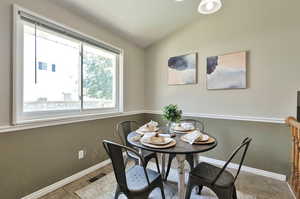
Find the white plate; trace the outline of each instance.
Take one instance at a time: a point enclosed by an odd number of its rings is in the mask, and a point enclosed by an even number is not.
[[[200,145],[204,145],[213,143],[217,140],[213,139],[215,138],[209,137],[210,138],[206,141],[198,141],[193,143],[193,144]],[[181,140],[189,143],[189,141],[184,138],[184,135],[183,137],[182,135]]]
[[[208,141],[210,137],[208,135],[204,134],[202,134],[202,138],[201,141],[196,141],[199,142],[204,142]],[[188,138],[187,140],[184,134],[182,137],[184,140],[188,141]]]
[[[201,142],[205,142],[209,140],[210,137],[208,135],[204,134],[202,136]]]
[[[187,134],[193,132],[195,130],[187,131],[178,131],[174,130],[173,129],[174,133],[183,134]]]
[[[172,140],[169,144],[165,145],[154,145],[146,143],[145,143],[141,141],[141,145],[142,144],[149,147],[154,148],[163,149],[172,147],[176,145],[176,140],[172,139]]]
[[[142,127],[140,128],[136,131],[145,132],[155,132],[159,130],[159,128],[157,127],[152,130],[150,130],[150,129],[146,127]]]
[[[155,145],[159,146],[157,145],[161,146],[162,145],[166,145],[170,143],[170,141],[171,143],[173,139],[172,138],[164,137],[164,142],[162,143],[158,143],[160,144],[155,143],[155,144],[150,141],[150,137],[142,137],[140,141],[143,143],[145,143],[153,145]]]
[[[177,132],[184,132],[191,131],[195,130],[194,126],[193,128],[186,128],[186,129],[182,127],[174,127],[173,130]]]

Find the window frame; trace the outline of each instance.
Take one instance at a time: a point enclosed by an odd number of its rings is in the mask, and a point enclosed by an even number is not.
[[[85,118],[99,116],[109,116],[122,113],[124,112],[123,107],[123,59],[124,50],[114,46],[85,34],[71,28],[65,25],[58,23],[26,9],[25,9],[15,4],[13,6],[13,61],[13,69],[12,74],[13,84],[12,121],[12,125],[29,124],[27,123],[43,122],[59,120],[78,120],[78,118]],[[96,42],[117,50],[120,52],[117,57],[116,64],[116,85],[115,94],[116,96],[114,108],[106,108],[84,109],[81,105],[81,108],[77,110],[61,110],[45,111],[23,112],[23,83],[24,79],[23,60],[24,60],[23,53],[24,46],[23,45],[23,32],[24,34],[23,26],[23,20],[18,13],[21,12],[25,12],[33,16],[41,19],[57,26],[68,30]],[[95,44],[81,42],[82,46],[86,44],[110,52],[109,50],[102,48]],[[82,80],[80,79],[81,83],[80,96],[82,105],[83,101],[82,91]],[[81,67],[81,78],[83,74],[82,65]]]

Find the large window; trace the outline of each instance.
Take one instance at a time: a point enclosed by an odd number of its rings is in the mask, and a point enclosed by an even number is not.
[[[15,83],[14,92],[14,108],[15,112],[14,119],[14,123],[23,123],[41,120],[56,119],[62,117],[69,117],[103,113],[120,112],[120,61],[121,51],[115,48],[57,24],[22,10],[15,8],[16,15],[15,26],[15,36],[14,79]]]

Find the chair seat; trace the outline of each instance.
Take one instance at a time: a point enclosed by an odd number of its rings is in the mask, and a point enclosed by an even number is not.
[[[217,175],[221,170],[221,168],[215,166],[204,162],[203,162],[199,164],[191,171],[191,175],[208,184],[211,184]],[[225,170],[224,171],[220,177],[218,179],[215,184],[216,186],[221,187],[229,187],[233,185],[234,181],[234,176],[229,172]]]
[[[136,166],[131,167],[126,173],[127,185],[129,190],[134,192],[138,192],[143,191],[148,188],[149,188],[146,177],[144,172],[144,168],[141,166],[136,165]],[[148,175],[150,183],[150,184],[156,180],[157,180],[160,178],[160,174],[157,172],[150,169],[146,169],[146,171]]]

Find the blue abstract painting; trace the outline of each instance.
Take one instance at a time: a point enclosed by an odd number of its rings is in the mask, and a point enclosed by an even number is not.
[[[193,84],[197,83],[197,54],[195,53],[190,53],[192,54],[183,55],[169,58],[168,63],[168,84],[171,85],[189,84]]]
[[[220,56],[212,56],[207,58],[207,89],[237,89],[246,88],[246,52],[244,51],[242,52],[232,53]]]

